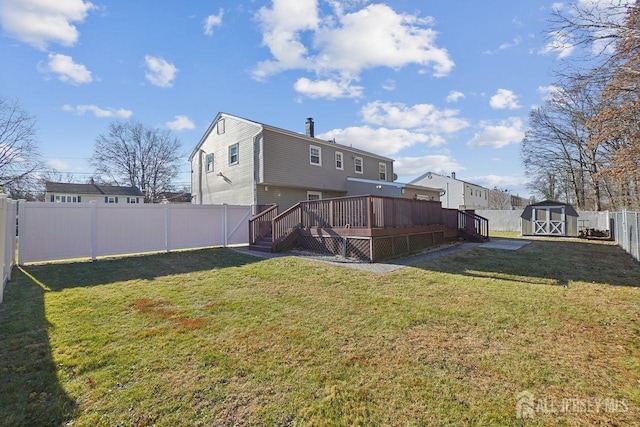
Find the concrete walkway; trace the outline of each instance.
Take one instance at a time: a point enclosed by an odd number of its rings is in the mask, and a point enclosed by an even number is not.
[[[386,274],[406,267],[415,265],[445,256],[469,250],[475,248],[497,249],[508,250],[516,250],[532,242],[529,241],[504,239],[495,239],[487,243],[477,243],[459,242],[440,246],[424,252],[406,257],[396,259],[381,263],[370,263],[351,259],[347,259],[340,256],[318,254],[311,252],[295,250],[277,253],[269,253],[251,250],[247,247],[237,247],[231,249],[237,252],[256,257],[266,259],[292,256],[313,261],[325,263],[332,265],[380,274]]]

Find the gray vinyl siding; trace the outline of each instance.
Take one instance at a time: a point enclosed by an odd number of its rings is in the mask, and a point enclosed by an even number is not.
[[[263,135],[263,157],[262,182],[284,187],[298,187],[310,190],[323,190],[343,192],[347,192],[346,177],[356,177],[366,179],[378,179],[378,164],[382,161],[387,164],[387,181],[392,181],[393,173],[393,162],[368,155],[338,144],[295,136],[270,130],[264,128]],[[309,150],[310,146],[316,146],[321,148],[321,166],[310,164]],[[354,157],[363,157],[364,174],[356,174],[354,168]],[[343,170],[336,169],[335,160],[335,152],[343,152]]]
[[[254,186],[254,175],[256,171],[254,164],[256,156],[254,149],[254,139],[260,132],[261,127],[244,121],[224,116],[225,124],[225,132],[219,135],[215,126],[207,136],[200,148],[199,152],[194,155],[192,161],[192,187],[196,196],[195,204],[217,204],[221,203],[245,205],[250,204],[255,204]],[[238,143],[239,151],[238,163],[234,165],[229,165],[229,146]],[[205,156],[212,153],[214,157],[214,167],[212,172],[205,172]]]
[[[307,199],[307,191],[318,191],[318,190],[298,188],[288,187],[280,187],[272,185],[267,185],[269,191],[265,191],[265,185],[259,184],[257,187],[257,191],[258,205],[279,204],[279,213],[298,203]],[[344,192],[326,191],[322,191],[322,199],[346,196]]]

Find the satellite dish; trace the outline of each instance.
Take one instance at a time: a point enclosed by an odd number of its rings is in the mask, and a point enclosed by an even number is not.
[[[398,178],[398,176],[395,172],[393,175],[393,181],[396,181]]]

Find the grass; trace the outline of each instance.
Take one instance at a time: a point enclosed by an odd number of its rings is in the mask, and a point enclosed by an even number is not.
[[[316,426],[363,425],[639,425],[640,405],[640,268],[611,243],[544,239],[513,252],[477,248],[382,276],[288,257],[263,261],[223,249],[206,250],[83,263],[29,266],[15,272],[0,310],[0,425],[59,425],[70,422],[75,426],[311,425]],[[518,419],[515,412],[519,393],[526,390],[534,395],[534,419]]]

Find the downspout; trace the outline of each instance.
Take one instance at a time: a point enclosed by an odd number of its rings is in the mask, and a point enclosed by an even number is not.
[[[198,157],[198,204],[202,205],[203,203],[203,178],[202,159],[204,154],[204,150],[199,150]]]

